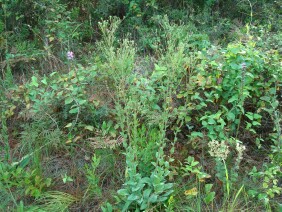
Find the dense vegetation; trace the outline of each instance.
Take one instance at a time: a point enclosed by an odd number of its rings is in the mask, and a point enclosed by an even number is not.
[[[0,88],[0,211],[7,211],[169,211],[282,211],[282,174],[281,170],[282,158],[282,89],[282,31],[282,2],[269,0],[115,0],[0,0],[0,62],[1,67]]]

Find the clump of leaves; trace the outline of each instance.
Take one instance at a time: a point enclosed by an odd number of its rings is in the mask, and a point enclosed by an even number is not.
[[[133,147],[128,147],[127,154],[126,153],[127,159],[126,161],[127,165],[126,176],[126,180],[124,184],[122,189],[118,190],[118,202],[122,209],[122,211],[126,211],[130,209],[144,210],[148,209],[154,205],[158,203],[164,203],[169,197],[169,196],[173,191],[173,183],[167,183],[166,180],[170,172],[169,169],[169,162],[165,161],[163,155],[163,149],[156,153],[157,162],[152,162],[155,168],[154,169],[149,176],[143,176],[137,171],[138,163],[135,159],[136,152],[131,148]]]
[[[24,160],[19,166],[0,163],[0,176],[1,182],[0,186],[4,189],[13,190],[15,189],[16,191],[21,193],[22,189],[24,191],[24,195],[33,197],[37,198],[41,196],[46,188],[48,188],[51,184],[51,179],[49,178],[45,179],[41,176],[38,174],[37,170],[27,171],[27,168],[24,168],[24,167],[26,160]]]

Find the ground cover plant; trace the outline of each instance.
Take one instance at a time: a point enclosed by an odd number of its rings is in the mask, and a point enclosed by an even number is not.
[[[281,26],[282,4],[278,1],[256,0],[236,1],[208,0],[196,1],[192,0],[160,1],[156,0],[78,1],[52,0],[0,1],[0,59],[1,65],[0,92],[0,211],[7,211],[182,211],[282,211],[282,171],[282,125],[282,93]]]

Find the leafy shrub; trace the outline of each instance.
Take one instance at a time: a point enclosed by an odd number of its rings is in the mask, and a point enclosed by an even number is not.
[[[255,182],[261,182],[259,187],[255,188],[251,188],[248,192],[252,197],[256,197],[257,198],[265,204],[268,205],[271,198],[273,198],[277,195],[280,195],[282,191],[282,187],[280,186],[279,185],[279,180],[282,176],[281,167],[271,164],[265,166],[263,171],[258,171],[256,167],[253,167],[253,168],[249,174]]]
[[[90,167],[87,164],[85,167],[86,171],[86,175],[88,183],[88,187],[86,193],[89,193],[89,191],[91,195],[95,195],[100,196],[101,194],[101,190],[98,184],[99,182],[99,177],[96,173],[97,171],[97,167],[98,167],[100,162],[100,158],[98,157],[97,159],[96,155],[94,155],[91,162]]]
[[[155,167],[149,176],[142,176],[138,171],[138,161],[135,160],[135,155],[138,154],[132,147],[128,147],[126,157],[127,155],[126,164],[127,162],[126,180],[124,184],[122,189],[118,190],[119,198],[118,196],[118,201],[122,208],[122,211],[125,211],[129,209],[142,210],[148,209],[154,205],[160,203],[164,203],[169,197],[169,196],[173,191],[172,186],[174,185],[171,183],[167,183],[166,178],[169,174],[169,163],[164,160],[163,150],[161,148],[156,154],[157,161],[152,163]]]
[[[25,160],[21,162],[21,166],[12,165],[8,165],[1,162],[0,164],[0,168],[1,188],[4,189],[11,190],[16,189],[16,190],[21,193],[23,189],[25,195],[37,198],[42,195],[42,194],[44,190],[45,189],[51,185],[51,179],[49,178],[45,179],[41,176],[37,174],[37,170],[28,171],[22,166],[26,165],[26,160]]]
[[[87,96],[86,89],[93,85],[95,80],[96,73],[95,71],[96,67],[92,67],[88,69],[81,67],[77,69],[75,68],[66,74],[61,74],[54,72],[47,77],[45,76],[41,78],[34,76],[31,78],[31,82],[23,86],[18,86],[20,87],[14,91],[18,93],[13,98],[14,103],[19,102],[25,106],[21,113],[24,117],[29,118],[38,114],[43,114],[58,126],[64,126],[75,116],[73,126],[78,123],[81,111],[87,108],[90,112],[92,117],[95,116],[95,109],[99,103],[91,98],[89,92]],[[57,111],[61,111],[56,118],[50,118],[50,114]],[[84,119],[87,117],[86,122],[90,119],[86,115]],[[95,123],[95,118],[91,120]]]

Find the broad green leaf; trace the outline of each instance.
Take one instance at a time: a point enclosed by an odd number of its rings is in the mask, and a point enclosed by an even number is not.
[[[215,192],[211,192],[209,193],[208,193],[204,199],[204,202],[207,204],[211,203],[214,199],[215,197]]]
[[[210,118],[208,120],[208,124],[212,125],[216,123],[214,119]]]
[[[253,114],[249,112],[245,114],[249,119],[253,121]]]
[[[143,192],[143,196],[145,199],[149,198],[150,195],[152,191],[152,189],[147,189]]]
[[[228,103],[231,103],[235,101],[238,101],[238,97],[236,96],[231,97],[228,101]]]
[[[259,98],[262,100],[268,102],[270,101],[270,97],[268,96],[264,96]]]
[[[78,113],[79,109],[79,107],[76,107],[72,109],[69,111],[69,113],[74,114]]]
[[[156,194],[152,194],[149,199],[148,202],[155,203],[157,200],[158,196]]]
[[[138,200],[139,198],[139,196],[135,194],[132,194],[128,196],[127,200],[132,201]]]
[[[132,189],[133,192],[139,191],[143,190],[141,189],[146,185],[142,184],[140,186],[140,182],[138,185],[139,186],[137,186],[133,188]]]
[[[262,116],[258,114],[255,113],[254,116],[255,119],[259,119],[263,117]]]
[[[205,191],[206,193],[210,192],[213,185],[214,184],[206,184],[205,187]]]
[[[57,84],[53,84],[52,86],[51,84],[51,88],[56,91],[58,89],[58,85]]]
[[[80,99],[81,100],[77,100],[80,105],[82,105],[86,103],[87,101],[88,100],[84,100]]]
[[[74,99],[71,97],[67,97],[65,100],[65,105],[67,105],[73,102]]]
[[[146,209],[148,206],[147,202],[145,201],[143,201],[141,205],[140,210],[142,210],[142,211]]]
[[[228,122],[229,121],[234,121],[235,119],[235,114],[230,111],[229,111],[227,115]]]

